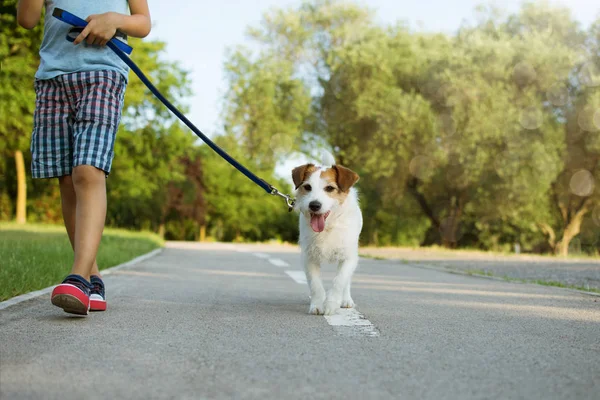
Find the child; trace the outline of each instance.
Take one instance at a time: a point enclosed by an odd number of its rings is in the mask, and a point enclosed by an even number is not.
[[[110,172],[115,138],[122,111],[124,94],[128,79],[128,67],[105,45],[118,31],[134,37],[145,37],[150,33],[151,23],[147,0],[18,0],[17,19],[20,26],[30,30],[40,22],[43,5],[46,9],[43,41],[40,50],[40,64],[35,76],[36,103],[31,144],[33,178],[58,178],[60,189],[64,223],[74,252],[74,262],[70,274],[52,291],[51,302],[69,313],[87,315],[89,311],[106,311],[104,284],[99,273],[96,257],[106,218],[106,178]],[[73,27],[51,16],[56,6],[87,20],[88,24],[73,43],[66,40],[67,33]]]

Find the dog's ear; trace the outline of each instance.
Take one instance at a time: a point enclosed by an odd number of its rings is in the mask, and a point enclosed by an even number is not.
[[[305,180],[306,174],[309,171],[313,169],[314,165],[312,164],[307,164],[297,167],[292,170],[292,176],[295,187],[297,190],[301,183]]]
[[[335,164],[332,168],[336,170],[337,176],[336,180],[339,188],[342,192],[346,192],[350,190],[350,189],[359,179],[359,175],[353,171],[347,168]]]

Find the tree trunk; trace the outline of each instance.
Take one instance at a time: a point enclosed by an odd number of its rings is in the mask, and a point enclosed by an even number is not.
[[[16,222],[19,224],[26,224],[26,181],[25,166],[23,154],[19,149],[15,153],[15,158],[17,177],[17,190],[16,213]]]
[[[200,226],[199,235],[199,240],[200,242],[204,242],[206,239],[206,226],[207,225],[203,224]]]
[[[560,241],[556,245],[556,251],[555,249],[556,255],[567,256],[569,251],[569,245],[572,239],[580,233],[581,224],[586,213],[589,211],[588,206],[589,202],[586,202],[573,216],[567,223],[563,232],[563,236]]]
[[[453,249],[457,247],[458,240],[460,239],[459,235],[460,211],[459,211],[448,217],[444,219],[440,222],[440,226],[439,230],[441,237],[442,241],[442,245],[446,248]]]
[[[464,193],[459,196],[451,196],[450,202],[446,218],[445,218],[440,221],[439,228],[443,246],[452,249],[457,248],[457,244],[461,237],[461,232],[459,232],[462,213],[462,208],[464,204]]]
[[[372,237],[371,241],[372,243],[375,247],[379,246],[379,242],[378,237],[379,239],[378,229],[374,229],[372,233]]]
[[[440,230],[440,221],[435,215],[433,211],[422,193],[419,192],[417,188],[418,184],[418,181],[415,177],[407,182],[407,188],[409,192],[414,198],[417,201],[423,212],[430,220],[434,228]]]
[[[538,225],[541,229],[546,236],[547,234],[547,242],[552,252],[556,253],[556,235],[553,228],[548,224],[546,223],[539,223]]]
[[[165,233],[165,226],[164,222],[159,225],[158,233],[160,237],[164,239]]]

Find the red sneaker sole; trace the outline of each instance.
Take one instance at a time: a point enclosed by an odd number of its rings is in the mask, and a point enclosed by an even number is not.
[[[52,304],[63,309],[65,312],[73,314],[82,315],[88,315],[88,307],[83,303],[76,297],[68,294],[60,294],[55,296],[51,300]]]
[[[52,304],[63,309],[65,312],[80,315],[87,315],[89,308],[89,297],[84,294],[81,290],[74,286],[69,284],[60,284],[52,292],[51,300]]]
[[[100,300],[90,300],[90,311],[104,311],[107,309],[107,305],[106,301]]]

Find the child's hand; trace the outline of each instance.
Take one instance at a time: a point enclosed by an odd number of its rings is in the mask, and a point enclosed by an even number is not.
[[[106,12],[108,13],[90,15],[85,20],[89,23],[74,41],[74,44],[78,44],[85,40],[89,44],[103,46],[110,40],[111,40],[116,33],[119,22],[119,14],[112,12]]]

